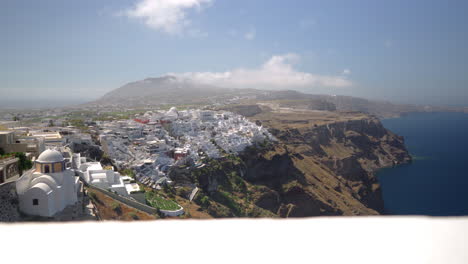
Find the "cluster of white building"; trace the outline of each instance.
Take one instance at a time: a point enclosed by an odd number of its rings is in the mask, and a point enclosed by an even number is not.
[[[111,168],[105,170],[99,162],[86,162],[86,158],[81,157],[80,154],[74,154],[67,148],[59,148],[55,149],[48,149],[41,153],[34,163],[34,168],[21,176],[16,182],[16,190],[19,200],[19,206],[21,211],[29,215],[37,215],[46,217],[50,217],[61,211],[67,206],[75,204],[78,200],[78,193],[81,188],[80,178],[85,182],[96,187],[119,194],[120,195],[131,199],[132,192],[138,192],[140,189],[137,183],[132,182],[131,178],[127,176],[122,176]]]
[[[163,183],[172,184],[168,175],[171,167],[175,165],[186,164],[202,166],[204,157],[219,158],[225,154],[237,154],[249,146],[274,139],[266,129],[251,122],[242,116],[231,112],[204,110],[190,110],[178,111],[175,107],[167,111],[149,111],[133,120],[96,122],[102,149],[111,158],[118,169],[128,168],[133,170],[140,183],[158,189]],[[10,152],[19,151],[31,153],[35,167],[17,179],[15,178],[20,210],[28,215],[53,216],[68,206],[76,204],[81,186],[80,178],[86,183],[137,201],[140,188],[133,178],[121,175],[112,168],[103,168],[99,162],[89,162],[78,153],[73,153],[67,145],[80,144],[93,144],[90,134],[84,134],[74,127],[36,127],[18,127],[14,125],[0,134],[0,146]]]
[[[0,130],[0,148],[4,150],[6,153],[19,152],[29,153],[31,157],[38,157],[38,155],[48,148],[58,148],[66,145],[81,144],[93,145],[92,139],[90,134],[82,133],[77,129],[73,127],[24,127],[14,126],[4,130]]]
[[[194,110],[179,111],[174,107],[167,111],[149,111],[137,119],[132,120],[104,122],[100,123],[100,139],[103,149],[115,162],[117,166],[134,169],[140,181],[148,182],[151,186],[162,181],[160,179],[167,179],[167,172],[171,166],[191,160],[195,164],[201,165],[204,156],[211,158],[220,158],[223,152],[234,154],[239,153],[249,146],[269,140],[274,140],[273,136],[264,128],[259,126],[240,115],[228,111]]]

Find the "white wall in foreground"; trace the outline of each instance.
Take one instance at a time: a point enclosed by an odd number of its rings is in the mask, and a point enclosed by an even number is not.
[[[64,224],[0,224],[2,251],[0,262],[7,263],[11,260],[20,263],[161,263],[178,259],[177,263],[294,263],[464,263],[468,263],[468,218],[448,218],[358,217],[337,217],[333,218],[313,218],[298,220],[168,220],[145,222],[95,222]]]

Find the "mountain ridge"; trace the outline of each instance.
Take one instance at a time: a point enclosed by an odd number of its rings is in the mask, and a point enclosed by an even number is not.
[[[100,98],[82,106],[106,107],[110,106],[141,107],[148,107],[172,104],[177,105],[209,105],[249,104],[261,102],[278,103],[280,107],[303,108],[310,110],[321,110],[354,111],[375,115],[382,118],[397,117],[410,112],[432,112],[443,111],[468,112],[468,107],[448,107],[396,104],[382,100],[373,100],[350,96],[303,93],[295,90],[265,90],[250,88],[226,88],[199,83],[192,80],[171,75],[167,75],[159,77],[151,77],[138,81],[130,82],[118,88],[107,93]]]

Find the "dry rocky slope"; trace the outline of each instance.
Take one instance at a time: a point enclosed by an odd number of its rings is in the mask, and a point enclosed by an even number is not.
[[[376,117],[354,112],[302,111],[288,110],[283,112],[270,110],[255,114],[248,118],[269,128],[279,142],[246,150],[239,159],[234,158],[216,161],[202,169],[194,172],[190,176],[175,172],[173,176],[177,181],[190,180],[198,184],[202,190],[196,201],[201,207],[197,211],[203,211],[214,217],[246,216],[253,217],[277,216],[282,217],[300,217],[326,215],[374,215],[383,213],[384,206],[380,186],[374,174],[377,169],[410,162],[411,158],[404,145],[403,138],[385,129]]]
[[[323,215],[367,215],[383,213],[383,203],[380,186],[373,173],[378,169],[412,161],[404,145],[403,138],[385,129],[377,118],[360,113],[332,112],[292,112],[286,113],[269,113],[257,115],[252,118],[261,122],[270,129],[279,140],[272,151],[260,154],[251,161],[250,171],[246,176],[252,181],[262,182],[272,190],[258,199],[257,203],[283,217]],[[272,182],[271,178],[279,180]]]

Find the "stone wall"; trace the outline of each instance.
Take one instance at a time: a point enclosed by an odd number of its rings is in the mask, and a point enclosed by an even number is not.
[[[140,210],[149,214],[157,214],[158,210],[155,208],[145,205],[134,200],[132,200],[114,193],[92,185],[88,184],[85,185],[91,189],[101,192],[107,195],[116,200],[136,209]]]
[[[166,216],[178,216],[184,214],[184,209],[182,207],[178,210],[173,211],[165,210],[160,210],[160,212]]]
[[[94,190],[99,191],[113,198],[114,199],[123,203],[126,205],[150,214],[156,214],[158,213],[158,209],[149,206],[141,203],[137,201],[124,197],[115,193],[111,192],[90,184],[86,184],[87,187]],[[184,210],[181,206],[180,209],[174,211],[164,210],[159,210],[160,212],[166,216],[178,216],[184,214]]]
[[[0,222],[14,222],[20,220],[19,209],[18,197],[16,193],[16,182],[11,182],[0,185]]]

